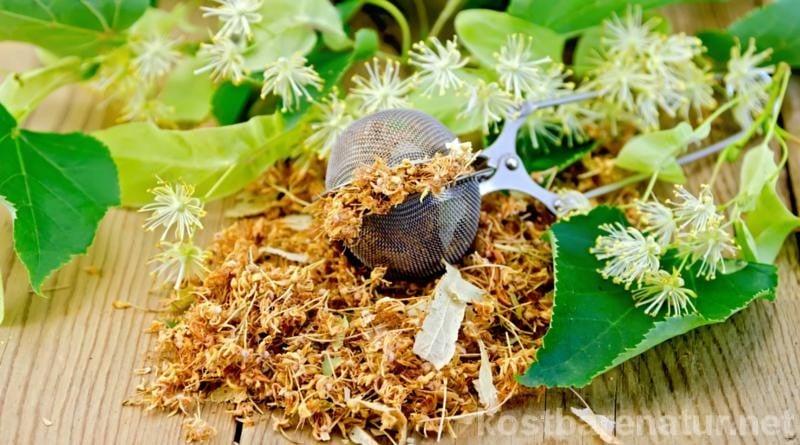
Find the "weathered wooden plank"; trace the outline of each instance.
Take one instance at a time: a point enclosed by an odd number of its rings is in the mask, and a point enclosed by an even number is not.
[[[179,418],[143,414],[138,408],[121,408],[121,401],[131,395],[137,382],[131,371],[140,365],[150,339],[141,333],[154,315],[133,310],[117,311],[110,308],[113,300],[122,299],[140,306],[154,306],[158,296],[148,293],[150,283],[143,264],[154,251],[155,237],[140,232],[141,215],[115,210],[104,220],[93,248],[57,274],[47,285],[51,289],[49,301],[27,295],[27,276],[5,241],[0,247],[0,271],[6,279],[8,323],[0,327],[0,430],[11,443],[181,443]],[[800,375],[796,327],[800,321],[797,246],[789,244],[779,258],[782,286],[777,303],[758,302],[723,325],[700,329],[658,347],[597,379],[593,384],[579,392],[597,412],[627,422],[619,430],[629,443],[797,443],[800,426]],[[447,443],[598,443],[597,439],[576,424],[568,409],[582,404],[568,391],[552,390],[541,400],[533,400],[486,420],[459,428],[460,440],[442,440]],[[93,109],[92,98],[66,90],[58,93],[27,124],[39,130],[97,128],[104,114]],[[750,9],[755,2],[733,1],[723,4],[682,5],[665,9],[675,28],[689,32],[708,27],[721,27]],[[691,432],[695,418],[702,428],[707,415],[718,425],[730,418],[786,421],[785,415],[795,415],[787,426],[779,423],[776,435],[748,436],[742,424],[718,435],[672,436],[657,428],[665,419],[691,423],[679,432]],[[266,422],[244,430],[240,443],[288,443]],[[796,80],[783,111],[787,127],[800,135],[800,88]],[[0,44],[0,65],[11,59],[16,69],[34,66],[32,52]],[[233,436],[233,422],[218,410],[205,417],[220,430],[215,443],[228,443]],[[737,177],[733,169],[724,169],[715,190],[724,197],[736,191]],[[205,240],[220,226],[220,205],[210,208]],[[790,161],[790,175],[796,192],[800,163],[793,149]],[[693,167],[694,188],[709,171],[707,162]],[[6,215],[0,218],[0,240],[10,240],[10,224]],[[82,268],[89,265],[103,268],[100,276],[88,275]],[[304,443],[310,436],[302,431],[289,436]],[[647,428],[636,435],[636,422]]]
[[[133,369],[141,367],[151,339],[143,331],[157,315],[136,309],[114,310],[111,305],[114,300],[124,300],[140,307],[157,307],[159,295],[149,292],[151,284],[145,263],[155,252],[156,234],[141,231],[142,215],[123,210],[112,210],[104,220],[88,254],[77,258],[52,277],[44,286],[46,299],[30,294],[25,270],[11,249],[11,227],[9,215],[3,208],[0,212],[0,269],[6,284],[6,319],[0,330],[0,442],[17,444],[38,443],[69,444],[121,443],[126,444],[183,443],[180,416],[168,417],[162,413],[150,414],[139,408],[123,408],[121,402],[132,395],[139,378],[133,374]],[[49,97],[25,124],[28,128],[60,132],[97,128],[104,117],[103,109],[97,109],[97,98],[84,89],[66,88]],[[25,70],[36,66],[32,48],[19,45],[0,44],[0,64],[3,70]],[[225,444],[233,442],[235,424],[229,415],[217,409],[204,412],[204,417],[218,429],[218,437],[211,443]],[[209,243],[212,235],[221,225],[222,205],[211,206],[201,243]],[[99,276],[86,271],[93,266],[100,269]]]

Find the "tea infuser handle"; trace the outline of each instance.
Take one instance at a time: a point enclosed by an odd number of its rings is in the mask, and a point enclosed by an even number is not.
[[[519,156],[515,153],[508,153],[501,158],[499,164],[495,167],[494,174],[488,179],[481,182],[479,186],[481,196],[497,191],[504,190],[511,190],[525,193],[535,198],[541,202],[554,214],[558,214],[561,207],[561,199],[557,194],[544,188],[533,180],[528,174]]]
[[[501,133],[493,143],[480,154],[486,159],[486,163],[489,167],[494,169],[494,175],[480,183],[480,189],[481,195],[501,190],[513,190],[522,192],[530,195],[542,202],[551,212],[557,215],[561,206],[561,201],[557,194],[543,188],[530,177],[516,151],[516,140],[519,129],[524,123],[528,116],[536,109],[590,99],[598,96],[599,93],[581,93],[563,97],[534,102],[525,102],[515,113],[516,118],[506,120]]]

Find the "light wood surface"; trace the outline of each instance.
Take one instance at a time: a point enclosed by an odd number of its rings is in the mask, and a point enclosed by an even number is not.
[[[142,216],[132,211],[114,210],[107,215],[88,254],[76,258],[47,282],[47,299],[30,294],[25,270],[11,249],[11,225],[8,215],[0,210],[0,271],[6,283],[6,321],[0,328],[0,444],[182,444],[181,419],[122,405],[139,381],[133,370],[141,366],[151,340],[144,332],[156,315],[138,309],[114,310],[111,302],[122,299],[140,307],[157,307],[160,295],[152,292],[145,262],[155,251],[156,236],[141,231]],[[777,302],[758,301],[726,323],[697,330],[659,346],[613,370],[578,392],[599,413],[621,422],[618,432],[624,443],[672,443],[798,444],[800,431],[800,293],[797,236],[790,237],[778,260],[781,282]],[[460,439],[443,438],[443,442],[471,444],[600,443],[596,437],[576,423],[568,408],[581,406],[580,400],[569,391],[551,390],[540,400],[530,400],[490,419],[458,427]],[[81,88],[66,88],[55,93],[24,123],[27,128],[60,132],[95,129],[105,124],[105,113],[95,96]],[[753,0],[722,3],[674,6],[664,10],[676,29],[689,32],[710,27],[722,27],[754,6]],[[269,420],[237,432],[236,423],[219,408],[202,414],[219,431],[212,443],[270,444],[287,443],[287,439],[272,430]],[[39,63],[31,47],[0,42],[0,74],[33,68]],[[800,145],[793,143],[789,166],[780,181],[781,190],[796,212],[800,186]],[[800,136],[800,80],[795,79],[783,110],[785,126]],[[223,224],[223,202],[210,205],[202,241],[207,242]],[[726,198],[737,191],[738,170],[725,168],[717,185],[716,194]],[[691,166],[692,186],[696,187],[709,173],[709,162]],[[288,433],[297,442],[310,441],[306,431]],[[696,435],[683,434],[708,426],[721,428]],[[670,435],[670,422],[678,422],[680,435]],[[759,422],[760,434],[752,435],[751,422]]]

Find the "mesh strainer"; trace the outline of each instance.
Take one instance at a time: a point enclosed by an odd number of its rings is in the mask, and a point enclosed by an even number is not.
[[[553,212],[557,212],[559,205],[558,195],[546,190],[533,181],[524,169],[515,147],[517,131],[534,109],[595,97],[594,94],[579,94],[544,102],[524,104],[517,113],[517,118],[507,120],[497,140],[480,155],[485,158],[488,169],[462,178],[438,196],[413,196],[384,215],[369,215],[365,217],[358,238],[347,246],[356,257],[369,267],[385,266],[391,274],[414,278],[422,278],[441,272],[444,268],[443,260],[452,263],[460,260],[470,248],[477,232],[481,196],[498,190],[516,190],[529,194],[542,202]],[[446,154],[448,150],[445,145],[455,139],[455,135],[433,117],[418,111],[397,109],[377,112],[356,121],[341,135],[332,149],[326,175],[326,187],[329,191],[348,183],[357,167],[371,165],[379,157],[390,166],[396,166],[405,159],[423,163],[438,153]]]

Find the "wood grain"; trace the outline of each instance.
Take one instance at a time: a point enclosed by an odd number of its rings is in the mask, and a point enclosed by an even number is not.
[[[137,407],[122,407],[122,401],[133,395],[139,379],[132,371],[141,367],[151,339],[143,331],[154,318],[154,314],[134,309],[116,310],[111,307],[114,300],[124,300],[140,307],[156,307],[160,295],[149,292],[151,282],[145,263],[155,252],[156,234],[141,231],[142,216],[132,211],[113,210],[106,216],[88,253],[76,258],[52,277],[44,286],[46,298],[30,294],[27,273],[11,249],[11,227],[9,215],[3,208],[0,212],[0,270],[6,283],[6,320],[0,328],[0,444],[182,444],[181,417],[168,417],[162,413],[149,414]],[[25,127],[42,131],[64,132],[99,128],[105,114],[96,97],[84,88],[64,88],[48,98],[26,122]],[[2,70],[26,70],[37,65],[32,48],[13,44],[0,44],[0,61]],[[202,414],[219,432],[213,443],[228,444],[234,436],[235,422],[218,408]],[[208,243],[213,233],[222,226],[220,203],[210,207],[202,243]],[[99,276],[86,271],[92,266],[100,269]]]
[[[6,321],[0,328],[0,442],[15,444],[181,444],[180,418],[120,406],[123,400],[132,395],[137,379],[132,370],[141,366],[151,339],[142,332],[157,315],[139,310],[114,310],[110,302],[121,299],[140,307],[156,307],[160,295],[151,292],[145,262],[155,251],[156,236],[141,231],[142,216],[130,211],[114,210],[107,215],[88,254],[78,257],[46,283],[48,299],[29,294],[26,273],[11,249],[11,225],[8,215],[0,210],[0,272],[5,279],[7,298]],[[800,318],[800,267],[796,242],[787,242],[778,260],[781,285],[776,303],[759,301],[721,325],[701,328],[659,346],[609,372],[578,392],[596,412],[620,421],[618,432],[625,443],[673,443],[800,444],[800,342],[796,336]],[[599,440],[568,413],[570,407],[581,407],[579,399],[569,391],[550,390],[539,400],[528,400],[493,417],[458,426],[459,439],[445,438],[443,443],[562,444],[597,444]],[[91,130],[105,123],[105,113],[85,89],[67,88],[52,95],[24,125],[29,128],[48,131]],[[759,3],[754,1],[737,0],[723,3],[681,5],[664,9],[675,29],[687,31],[724,26]],[[0,43],[0,71],[29,69],[39,63],[30,47]],[[273,429],[268,419],[254,427],[244,427],[239,442],[244,445],[290,443]],[[795,206],[800,187],[800,145],[793,144],[788,171],[780,180],[781,191]],[[800,81],[795,79],[783,111],[788,130],[800,135]],[[232,443],[236,426],[227,414],[217,410],[203,413],[219,432],[213,443]],[[714,191],[721,197],[733,196],[739,186],[736,168],[724,168]],[[225,223],[222,218],[223,203],[210,206],[203,242]],[[748,434],[747,420],[780,422],[774,434]],[[709,174],[709,161],[690,167],[691,187],[697,187]],[[701,435],[670,435],[670,421],[689,424],[679,432],[691,432],[696,424]],[[292,440],[303,443],[311,441],[307,430],[286,433]],[[101,268],[100,276],[87,273],[89,265]],[[705,431],[706,423],[721,430]]]

